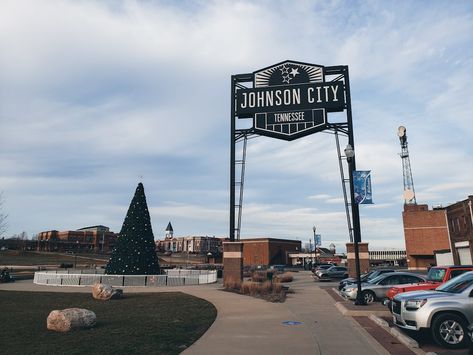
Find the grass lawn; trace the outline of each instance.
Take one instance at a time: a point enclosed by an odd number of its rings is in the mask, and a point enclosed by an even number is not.
[[[216,318],[217,311],[213,305],[206,301],[180,292],[127,294],[125,289],[124,298],[119,300],[102,301],[94,300],[90,293],[64,293],[0,291],[0,354],[155,354],[179,354],[203,335]],[[97,325],[91,329],[74,331],[67,333],[58,333],[46,330],[46,318],[52,310],[73,307],[85,308],[94,311],[97,317]]]
[[[58,266],[62,263],[74,264],[77,259],[77,264],[91,264],[102,265],[107,263],[109,256],[107,257],[102,256],[98,257],[93,255],[89,258],[79,255],[76,260],[74,255],[62,253],[47,252],[24,251],[20,252],[7,250],[8,251],[0,251],[0,267],[3,265],[13,265],[30,266],[41,265],[56,265]],[[103,261],[96,260],[92,258],[104,258]]]

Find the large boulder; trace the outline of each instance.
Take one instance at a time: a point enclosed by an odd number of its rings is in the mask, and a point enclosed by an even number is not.
[[[93,285],[92,290],[92,294],[94,299],[103,300],[116,299],[121,298],[123,294],[123,290],[121,289],[115,289],[111,286],[105,284],[97,283]]]
[[[94,327],[96,320],[96,316],[94,312],[86,309],[76,308],[67,308],[69,309],[58,310],[54,310],[48,315],[47,322],[47,329],[59,332],[67,332],[71,330]]]

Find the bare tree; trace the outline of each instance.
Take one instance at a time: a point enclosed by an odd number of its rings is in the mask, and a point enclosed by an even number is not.
[[[4,203],[3,191],[1,192],[0,193],[0,238],[3,237],[6,232],[8,228],[8,226],[7,219],[8,215],[4,213],[3,207]]]
[[[28,233],[25,231],[21,232],[18,236],[18,239],[21,240],[28,240]]]

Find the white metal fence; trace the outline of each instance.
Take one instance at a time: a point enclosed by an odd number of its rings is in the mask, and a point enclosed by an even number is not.
[[[213,283],[217,281],[217,271],[213,270],[165,270],[166,275],[107,275],[103,274],[103,270],[59,270],[55,271],[40,271],[35,273],[33,283],[43,285],[66,286],[91,286],[96,283],[104,283],[112,286],[127,287],[137,286],[146,287],[177,286],[196,285]]]

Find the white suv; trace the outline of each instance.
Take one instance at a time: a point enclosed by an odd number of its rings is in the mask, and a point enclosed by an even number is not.
[[[465,347],[469,342],[467,331],[468,324],[473,323],[473,271],[463,274],[448,281],[432,291],[414,291],[399,294],[395,296],[391,305],[393,315],[394,323],[401,328],[418,331],[423,328],[430,328],[434,340],[440,345],[452,349]]]

